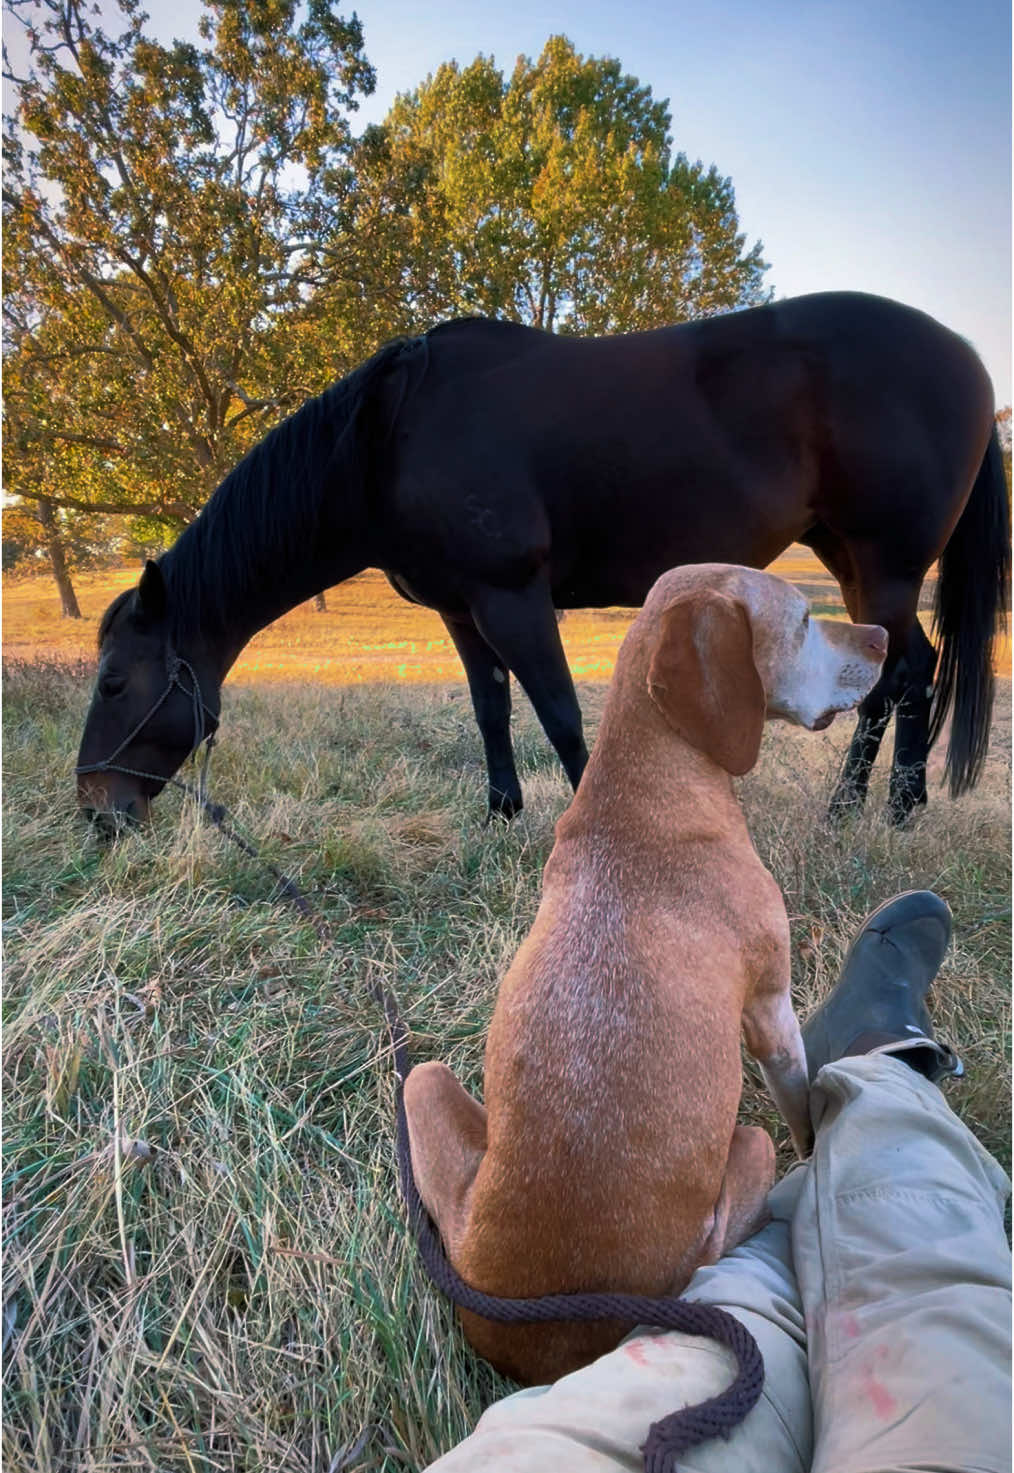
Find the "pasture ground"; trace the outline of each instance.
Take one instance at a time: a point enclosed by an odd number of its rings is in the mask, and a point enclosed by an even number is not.
[[[419,1469],[463,1435],[504,1383],[474,1358],[416,1262],[395,1184],[391,1058],[368,984],[380,978],[394,990],[413,1031],[414,1058],[443,1058],[476,1091],[496,983],[533,917],[554,824],[569,799],[563,775],[523,696],[517,697],[514,730],[527,809],[510,829],[482,827],[485,772],[460,667],[426,680],[408,668],[440,653],[382,646],[442,636],[436,618],[386,595],[381,612],[351,584],[329,595],[329,614],[296,613],[258,638],[231,681],[211,786],[248,833],[319,902],[335,932],[331,950],[273,891],[269,877],[167,793],[151,828],[104,853],[75,822],[71,770],[89,693],[96,619],[114,588],[81,589],[86,626],[31,627],[18,611],[34,595],[18,584],[6,598],[4,870],[4,1463],[12,1469],[88,1473],[127,1469],[288,1473]],[[915,885],[936,888],[955,910],[955,937],[933,998],[936,1023],[966,1059],[967,1080],[946,1086],[951,1105],[1010,1169],[1010,682],[1001,680],[989,764],[978,790],[954,804],[938,789],[942,753],[933,754],[930,807],[902,832],[885,824],[886,768],[876,771],[868,812],[847,830],[829,828],[823,811],[852,723],[816,735],[772,727],[758,766],[739,786],[757,847],[784,891],[792,928],[794,997],[803,1015],[829,988],[856,924],[886,895]],[[562,629],[572,659],[612,657],[627,616],[569,614]],[[786,1135],[749,1064],[741,1118],[770,1128],[788,1165]],[[579,692],[592,739],[605,693],[601,669],[583,675]],[[343,628],[359,645],[340,653],[361,675],[311,668]],[[430,636],[400,620],[433,620]],[[319,629],[313,648],[291,640]]]
[[[310,681],[316,684],[344,685],[392,681],[413,683],[462,681],[463,670],[442,622],[433,611],[408,603],[395,594],[381,572],[371,570],[327,592],[327,612],[319,613],[306,603],[270,626],[248,643],[228,677],[230,686]],[[138,567],[75,576],[75,586],[84,617],[79,621],[62,619],[52,578],[40,577],[4,583],[3,649],[5,658],[27,660],[93,660],[98,619],[115,594],[137,582]],[[569,611],[560,628],[573,676],[581,682],[609,682],[616,655],[633,613],[627,609]],[[839,586],[808,550],[795,544],[770,569],[795,583],[810,599],[815,613],[833,616],[843,612]],[[921,617],[928,628],[935,575],[931,571],[921,598]],[[1010,642],[998,641],[997,670],[1010,669]]]

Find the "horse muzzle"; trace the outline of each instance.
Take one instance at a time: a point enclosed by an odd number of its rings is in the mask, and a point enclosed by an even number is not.
[[[135,781],[115,772],[99,772],[78,775],[77,792],[78,807],[89,822],[93,823],[102,837],[111,838],[123,829],[146,822],[149,816],[150,798]]]

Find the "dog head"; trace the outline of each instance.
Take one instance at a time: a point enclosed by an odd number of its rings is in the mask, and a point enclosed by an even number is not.
[[[796,588],[773,575],[735,566],[711,564],[681,568],[660,578],[644,608],[657,624],[648,673],[648,691],[653,702],[678,734],[734,776],[744,774],[756,763],[765,719],[783,719],[812,730],[825,729],[839,712],[855,708],[876,682],[887,653],[888,636],[882,627],[811,618],[806,599]]]

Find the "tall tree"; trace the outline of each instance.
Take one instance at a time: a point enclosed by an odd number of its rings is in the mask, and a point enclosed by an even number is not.
[[[732,184],[715,169],[672,152],[669,109],[610,58],[582,58],[565,37],[550,38],[537,62],[520,57],[509,80],[484,56],[463,68],[448,62],[414,92],[398,98],[382,128],[368,130],[359,149],[360,194],[387,199],[390,232],[408,314],[423,321],[462,311],[506,316],[549,329],[597,333],[650,327],[766,300],[760,243],[748,248],[739,228]]]
[[[199,44],[158,45],[146,33],[137,0],[117,0],[122,31],[109,35],[83,0],[5,0],[10,20],[27,25],[31,67],[13,81],[18,109],[6,122],[7,168],[4,192],[5,344],[12,364],[5,394],[6,429],[16,453],[7,458],[8,489],[28,499],[186,520],[267,426],[350,365],[307,353],[304,333],[273,331],[280,319],[299,318],[324,240],[338,237],[349,196],[350,111],[374,83],[357,18],[343,19],[328,0],[206,0]]]

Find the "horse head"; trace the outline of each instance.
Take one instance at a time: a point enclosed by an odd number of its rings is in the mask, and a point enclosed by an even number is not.
[[[178,648],[166,583],[159,564],[148,561],[137,588],[121,593],[107,609],[100,626],[97,678],[82,737],[76,766],[79,807],[108,834],[125,821],[141,821],[148,817],[149,805],[188,757],[217,728],[220,705],[220,677],[217,663],[199,638],[188,639],[186,649]]]

